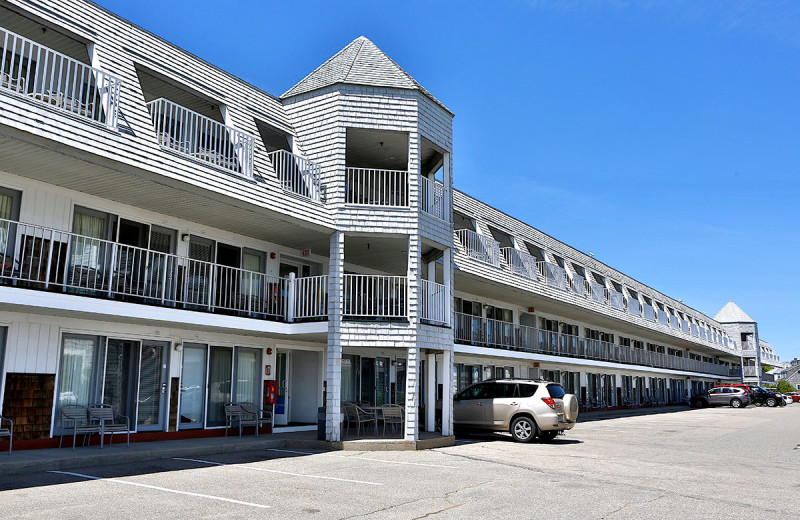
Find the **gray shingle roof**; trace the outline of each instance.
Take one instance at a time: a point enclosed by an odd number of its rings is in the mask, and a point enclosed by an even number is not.
[[[283,99],[299,95],[339,83],[401,89],[418,90],[446,111],[451,112],[437,99],[366,37],[361,35],[279,97]]]
[[[738,305],[731,301],[729,301],[716,315],[714,319],[721,323],[733,323],[750,322],[755,323],[756,321],[742,310]]]

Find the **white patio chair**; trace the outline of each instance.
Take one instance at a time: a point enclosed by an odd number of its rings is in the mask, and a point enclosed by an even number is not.
[[[111,434],[109,445],[113,444],[113,435],[117,433],[125,433],[127,436],[127,446],[130,447],[130,422],[128,417],[118,414],[111,405],[103,404],[95,404],[88,407],[89,421],[97,421],[101,438],[100,448],[103,448],[105,434]]]
[[[9,418],[7,418],[0,416],[0,437],[8,437],[9,441],[9,446],[8,450],[9,456],[12,452],[13,436],[13,421]],[[4,422],[8,423],[8,427],[3,427]]]

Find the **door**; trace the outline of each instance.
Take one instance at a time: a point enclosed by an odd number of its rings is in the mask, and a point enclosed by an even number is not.
[[[241,272],[239,268],[241,264],[241,248],[221,243],[217,243],[216,263],[217,263],[215,276],[216,280],[216,287],[215,302],[216,306],[226,309],[235,310],[242,308],[241,302],[239,300],[241,278]]]
[[[375,377],[376,359],[372,358],[362,357],[360,367],[360,396],[359,401],[375,404]]]
[[[489,393],[491,385],[487,383],[483,383],[472,386],[466,389],[454,397],[453,415],[455,424],[466,426],[482,426],[485,422],[485,407],[492,402],[489,398]]]
[[[517,383],[497,383],[492,385],[492,391],[487,402],[484,407],[484,415],[486,423],[494,427],[505,427],[509,425],[512,417],[519,407],[520,399],[520,393]]]
[[[204,424],[205,402],[207,349],[205,345],[184,344],[182,360],[179,412],[180,422],[180,429],[202,428]]]
[[[289,422],[289,402],[290,398],[289,391],[289,352],[277,352],[276,363],[276,371],[277,391],[276,402],[274,412],[274,421],[275,425],[287,425]]]
[[[209,370],[207,404],[207,416],[206,423],[208,427],[225,425],[225,418],[224,405],[231,401],[233,357],[233,349],[227,347],[211,346],[209,354]]]
[[[166,407],[168,380],[168,374],[166,357],[170,343],[149,341],[141,344],[139,364],[139,374],[137,404],[137,431],[163,430],[165,425]]]
[[[136,417],[136,389],[138,382],[138,377],[139,343],[134,341],[114,339],[109,339],[106,346],[102,402],[113,407],[117,413],[129,418],[133,421]]]

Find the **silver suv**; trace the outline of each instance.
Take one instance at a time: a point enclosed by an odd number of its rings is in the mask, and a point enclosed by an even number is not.
[[[545,441],[553,439],[559,433],[573,428],[578,416],[578,402],[574,395],[565,393],[562,387],[556,383],[538,380],[510,379],[482,381],[469,387],[454,396],[453,409],[454,426],[459,429],[476,429],[496,431],[509,431],[514,439],[519,442],[529,442],[537,437]]]

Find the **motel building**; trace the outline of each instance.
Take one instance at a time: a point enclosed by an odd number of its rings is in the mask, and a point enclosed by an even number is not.
[[[15,421],[15,448],[57,446],[64,406],[104,403],[130,419],[133,441],[224,435],[226,402],[249,402],[273,412],[272,432],[317,430],[319,408],[324,409],[324,438],[333,441],[374,434],[345,427],[342,405],[355,402],[363,406],[402,405],[404,422],[392,438],[416,441],[425,432],[452,435],[452,395],[475,381],[504,377],[542,378],[561,382],[589,410],[617,407],[653,407],[682,402],[713,384],[741,380],[741,337],[732,337],[719,322],[453,187],[452,112],[369,40],[358,37],[279,97],[270,95],[88,1],[1,0],[0,42],[3,46],[0,107],[0,415]]]

